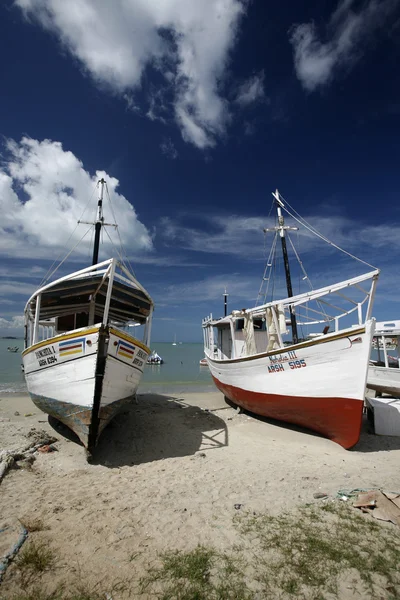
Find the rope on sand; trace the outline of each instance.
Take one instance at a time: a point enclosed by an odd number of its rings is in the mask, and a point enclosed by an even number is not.
[[[1,582],[9,565],[20,549],[28,536],[28,531],[25,527],[21,526],[21,532],[17,543],[13,545],[9,552],[1,559],[0,566],[0,582]]]
[[[36,429],[32,429],[28,434],[28,436],[33,438],[33,440],[21,448],[14,450],[5,450],[0,452],[0,483],[8,471],[14,464],[16,462],[20,460],[25,460],[32,456],[40,447],[51,444],[57,441],[57,438],[50,436],[46,431],[37,431]]]

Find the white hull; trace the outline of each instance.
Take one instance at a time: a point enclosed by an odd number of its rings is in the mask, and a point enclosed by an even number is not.
[[[367,387],[380,393],[386,393],[398,397],[400,396],[400,368],[392,367],[386,367],[371,365],[370,364],[368,372]]]
[[[217,360],[206,350],[209,367],[217,387],[233,402],[251,411],[261,415],[298,424],[320,432],[346,447],[350,447],[358,441],[361,425],[361,421],[373,327],[373,321],[367,321],[366,325],[357,329],[344,330],[339,333],[329,334],[311,341],[283,348],[278,351],[260,354],[237,359]]]
[[[120,408],[134,396],[137,390],[149,352],[148,348],[136,339],[112,327],[95,326],[73,331],[49,339],[27,349],[23,354],[24,369],[28,390],[35,404],[42,410],[68,425],[78,436],[89,451],[93,449],[101,432]]]

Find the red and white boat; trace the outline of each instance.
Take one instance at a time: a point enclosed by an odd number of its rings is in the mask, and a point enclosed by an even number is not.
[[[279,235],[282,242],[288,292],[288,298],[260,304],[253,308],[237,310],[220,319],[213,319],[212,315],[203,320],[205,355],[215,384],[230,402],[259,415],[307,427],[331,439],[347,449],[357,444],[360,433],[369,360],[375,322],[371,317],[373,301],[379,270],[375,270],[348,280],[293,296],[285,237],[290,227],[285,227],[281,209],[285,207],[277,190],[275,196],[278,212],[278,226],[271,229],[275,232],[274,246]],[[297,329],[300,325],[302,330],[314,327],[314,332],[304,339],[299,339]],[[288,325],[291,329],[292,341],[287,341]],[[271,267],[273,261],[269,257],[266,270]],[[263,282],[270,278],[264,273]]]

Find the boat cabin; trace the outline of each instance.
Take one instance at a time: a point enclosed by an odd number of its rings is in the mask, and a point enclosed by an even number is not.
[[[97,324],[112,325],[123,327],[131,324],[146,325],[153,308],[153,303],[148,293],[129,272],[115,259],[110,259],[57,280],[41,288],[29,299],[25,309],[25,348],[50,337]]]

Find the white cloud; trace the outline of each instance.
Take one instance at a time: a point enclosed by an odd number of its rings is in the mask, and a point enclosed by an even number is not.
[[[264,73],[262,70],[260,73],[253,76],[247,79],[244,83],[239,86],[236,97],[235,102],[241,106],[244,107],[264,98],[265,97],[264,86]]]
[[[22,329],[24,325],[24,317],[22,316],[14,316],[10,320],[3,318],[0,317],[0,329],[14,329],[19,328],[17,329]]]
[[[339,68],[348,67],[355,63],[362,55],[363,48],[371,37],[372,33],[384,23],[399,3],[398,0],[367,0],[358,11],[354,8],[355,0],[340,0],[326,27],[326,41],[321,41],[315,23],[306,23],[294,26],[290,38],[294,51],[294,59],[296,74],[305,89],[312,91],[330,83]]]
[[[25,137],[19,142],[7,141],[7,154],[0,169],[0,213],[2,217],[0,224],[0,254],[14,258],[25,257],[30,259],[45,258],[53,260],[62,252],[71,233],[74,232],[69,242],[69,248],[76,244],[91,225],[76,225],[79,219],[92,221],[96,218],[97,202],[97,193],[95,186],[99,178],[104,177],[107,182],[109,192],[124,247],[131,252],[147,251],[152,249],[152,240],[146,227],[138,220],[135,210],[125,197],[116,191],[119,185],[119,181],[101,170],[92,176],[84,169],[83,165],[72,152],[63,150],[61,143],[48,140],[40,141]],[[88,234],[76,251],[80,257],[90,255],[91,234]],[[106,222],[113,222],[113,216],[106,196],[104,200],[104,213]],[[105,234],[102,249],[109,255],[115,255],[107,236]],[[118,248],[117,236],[113,229],[109,231],[110,235]]]
[[[160,145],[160,148],[162,152],[166,157],[171,159],[175,159],[178,157],[178,153],[171,139],[166,137]]]
[[[219,87],[224,77],[231,49],[235,43],[240,16],[244,13],[245,0],[119,0],[79,0],[15,0],[15,4],[30,18],[38,22],[47,30],[55,34],[66,49],[78,60],[97,83],[125,96],[129,101],[129,106],[136,106],[132,92],[140,87],[144,71],[150,67],[159,71],[172,95],[173,115],[180,128],[184,139],[200,148],[206,148],[214,145],[218,136],[223,134],[229,118],[227,103],[221,95]],[[154,116],[154,111],[150,105],[149,117]]]

